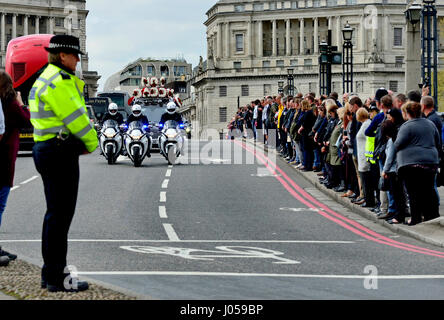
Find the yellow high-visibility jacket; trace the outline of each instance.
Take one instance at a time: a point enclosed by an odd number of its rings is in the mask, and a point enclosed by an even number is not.
[[[34,84],[29,95],[29,104],[31,115],[31,122],[34,127],[34,142],[46,141],[55,137],[60,133],[71,133],[79,139],[85,144],[86,149],[90,152],[94,151],[98,145],[97,133],[91,123],[87,113],[83,92],[85,83],[77,77],[50,63]]]
[[[280,129],[280,121],[284,108],[285,107],[281,104],[279,105],[278,118],[278,124],[277,128]]]
[[[374,158],[375,141],[375,137],[368,137],[367,135],[366,139],[365,154],[365,156],[370,163],[375,164],[376,162]]]

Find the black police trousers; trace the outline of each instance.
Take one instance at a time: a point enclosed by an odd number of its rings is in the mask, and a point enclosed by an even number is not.
[[[74,138],[70,138],[64,142],[56,138],[43,142],[37,142],[33,148],[33,156],[35,165],[42,178],[43,182],[47,208],[43,223],[42,240],[42,254],[44,262],[42,270],[42,280],[46,280],[49,284],[60,285],[64,279],[64,272],[67,265],[68,233],[74,215],[77,199],[79,180],[79,157],[82,147],[82,142]]]

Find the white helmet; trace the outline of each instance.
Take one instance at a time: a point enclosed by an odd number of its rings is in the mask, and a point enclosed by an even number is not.
[[[111,115],[116,115],[118,111],[118,107],[116,103],[111,103],[110,105],[109,103],[108,110]]]
[[[170,101],[167,105],[167,111],[169,114],[173,114],[177,112],[176,111],[177,107],[175,102],[174,101]]]
[[[142,113],[142,109],[140,105],[136,104],[132,106],[132,113],[135,117],[139,117]]]

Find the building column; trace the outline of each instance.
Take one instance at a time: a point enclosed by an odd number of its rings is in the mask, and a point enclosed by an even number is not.
[[[286,21],[286,55],[289,56],[291,55],[291,21],[292,20],[288,19]]]
[[[319,34],[318,21],[318,17],[315,17],[314,20],[314,34],[313,38],[314,44],[314,52],[316,55],[319,51]]]
[[[258,50],[257,55],[258,57],[262,57],[263,55],[263,21],[259,21],[257,22],[258,24]]]
[[[48,18],[49,26],[49,34],[53,34],[54,32],[54,19],[56,18],[52,17],[50,17]]]
[[[274,20],[272,22],[272,56],[277,56],[277,22],[278,21]]]
[[[254,55],[253,38],[253,23],[254,22],[250,21],[248,23],[248,53],[251,57],[252,56]]]
[[[230,57],[230,29],[229,22],[226,22],[225,25],[225,57],[228,58]]]
[[[360,42],[360,46],[359,46],[361,51],[366,51],[366,42],[367,44],[366,36],[366,32],[367,34],[365,27],[365,19],[364,15],[361,15],[360,18],[360,32],[359,36]]]
[[[17,36],[17,14],[14,13],[12,16],[12,39],[16,38]]]
[[[24,15],[24,23],[23,21],[24,27],[24,34],[25,36],[29,34],[28,25],[28,23],[29,15]]]
[[[1,39],[0,50],[1,52],[5,52],[6,50],[5,45],[6,47],[6,38],[5,21],[6,15],[5,13],[1,13]]]
[[[304,55],[305,48],[304,43],[304,39],[305,29],[304,31],[305,23],[304,18],[301,18],[300,21],[300,45],[299,47],[300,51],[300,55]]]
[[[222,24],[220,23],[218,24],[217,37],[217,48],[216,53],[218,58],[221,58],[223,56],[222,47],[223,47],[222,40]]]
[[[378,34],[379,20],[379,16],[374,17],[375,20],[376,18],[376,23],[372,28],[372,50],[370,51],[378,50],[379,46],[378,45]]]
[[[35,19],[35,34],[39,34],[40,30],[39,32],[40,17],[41,16],[36,16]]]
[[[336,18],[336,42],[338,49],[338,51],[341,51],[342,49],[342,45],[343,41],[342,36],[342,31],[341,18],[342,17],[338,16]]]
[[[384,46],[384,51],[389,51],[390,49],[390,42],[392,38],[392,30],[390,22],[389,15],[385,14],[384,17],[384,26],[386,29],[385,41]]]

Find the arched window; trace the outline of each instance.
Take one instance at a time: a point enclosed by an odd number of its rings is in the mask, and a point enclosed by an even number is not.
[[[161,76],[164,77],[169,77],[169,70],[168,66],[164,65],[165,66],[161,66]]]
[[[153,76],[157,75],[156,74],[156,70],[154,65],[148,65],[147,68],[147,75],[152,77]]]

